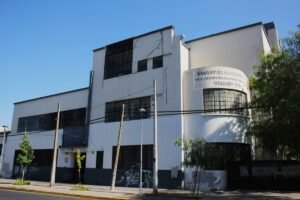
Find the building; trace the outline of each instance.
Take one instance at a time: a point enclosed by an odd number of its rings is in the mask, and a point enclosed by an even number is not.
[[[174,144],[177,138],[202,138],[223,153],[218,162],[214,162],[208,171],[209,176],[203,178],[202,188],[226,188],[226,172],[223,164],[231,159],[241,160],[250,158],[250,141],[245,134],[250,113],[245,109],[238,109],[250,102],[250,94],[248,86],[248,79],[253,73],[253,66],[259,63],[259,55],[269,53],[272,47],[280,47],[274,23],[264,24],[260,22],[253,24],[184,42],[184,35],[175,35],[175,28],[170,26],[114,43],[94,50],[93,65],[90,75],[89,87],[15,103],[12,125],[12,132],[7,141],[3,172],[6,177],[16,177],[20,168],[15,161],[23,131],[29,132],[30,138],[36,157],[27,175],[30,179],[49,180],[52,157],[53,141],[57,104],[60,102],[62,112],[59,133],[59,144],[56,181],[71,182],[76,180],[75,150],[80,148],[82,153],[86,155],[86,160],[83,165],[83,182],[89,184],[110,185],[122,105],[125,104],[125,117],[116,185],[138,186],[138,174],[140,147],[140,136],[143,131],[143,177],[144,187],[152,187],[153,139],[153,125],[152,112],[153,80],[157,81],[158,137],[158,153],[159,187],[172,188],[182,186],[182,181],[188,187],[193,183],[192,170],[183,168],[184,155],[181,149]],[[139,108],[144,108],[146,112],[139,112]]]

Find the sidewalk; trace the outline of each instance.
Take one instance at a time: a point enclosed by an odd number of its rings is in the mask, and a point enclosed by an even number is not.
[[[20,190],[24,191],[44,193],[77,197],[84,199],[94,199],[109,200],[116,199],[121,200],[134,199],[141,199],[139,195],[139,188],[116,187],[114,192],[110,191],[110,186],[83,185],[89,188],[89,191],[75,191],[71,190],[74,184],[57,183],[55,187],[51,188],[48,182],[31,181],[31,185],[27,185],[21,186],[14,185],[15,179],[0,179],[0,189]],[[201,200],[255,200],[259,199],[268,200],[291,200],[300,199],[300,192],[287,192],[265,191],[217,191],[213,192],[204,192],[200,193]],[[147,189],[143,188],[143,199],[148,200],[184,200],[182,199],[191,200],[190,191],[182,190],[177,190],[159,189],[159,196],[152,196],[152,189],[148,188]]]
[[[75,191],[71,190],[74,184],[57,183],[55,187],[49,187],[49,182],[29,181],[32,183],[29,185],[14,185],[15,181],[14,179],[0,179],[0,189],[6,189],[27,191],[62,195],[72,196],[84,198],[99,199],[103,200],[104,199],[117,199],[122,200],[133,199],[140,199],[139,192],[139,188],[118,187],[117,186],[113,192],[111,191],[109,186],[83,185],[90,189],[87,191]],[[174,199],[178,199],[176,198],[182,199],[189,196],[189,191],[179,190],[175,190],[159,189],[160,195],[165,197],[163,198]],[[143,188],[143,193],[146,198],[151,198],[152,189],[147,188]]]

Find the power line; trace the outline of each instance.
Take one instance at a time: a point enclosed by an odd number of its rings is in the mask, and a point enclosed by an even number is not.
[[[226,111],[234,111],[239,110],[237,111],[252,109],[261,108],[265,108],[267,107],[262,107],[252,106],[250,107],[244,107],[234,108],[214,109],[209,109],[189,110],[183,110],[159,111],[157,112],[158,117],[164,116],[181,115],[197,114],[208,113],[206,114],[212,113]],[[87,123],[79,123],[78,125],[82,124],[83,125],[90,125],[94,124],[101,123],[105,122],[105,116],[97,118],[91,120]],[[33,131],[29,132],[31,136],[31,134],[44,133],[50,131],[54,131],[52,130],[44,130],[42,131]],[[24,135],[24,133],[19,133],[17,132],[13,134],[9,134],[8,136],[13,136]],[[121,113],[117,112],[113,112],[114,115],[118,115]],[[150,112],[150,113],[149,117],[153,116],[153,112]],[[237,115],[235,116],[240,117],[244,115]],[[11,130],[11,133],[15,132]],[[65,133],[63,134],[69,134],[67,133],[63,132]],[[245,117],[247,117],[247,116],[243,116]],[[233,113],[228,113],[231,114]],[[118,121],[113,121],[116,122]]]

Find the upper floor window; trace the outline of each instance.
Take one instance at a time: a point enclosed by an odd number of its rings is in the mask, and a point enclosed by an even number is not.
[[[247,99],[246,94],[240,91],[233,90],[229,89],[204,89],[203,92],[204,105],[205,113],[209,113],[228,114],[247,115],[247,110],[245,109],[241,109],[244,108],[247,104]]]
[[[132,58],[133,52],[132,54],[133,46],[133,39],[129,39],[123,41],[106,46],[105,64],[104,69],[104,79],[107,79],[124,75],[129,74],[132,72]]]
[[[138,72],[145,71],[147,70],[147,59],[142,60],[138,61]]]
[[[29,131],[29,132],[34,131],[46,131],[55,129],[56,119],[55,121],[57,113],[48,113],[46,114],[23,117],[18,119],[18,132]],[[63,110],[60,114],[60,128],[71,127],[75,127],[84,126],[85,122],[86,110],[86,108],[78,108],[80,109],[76,109],[64,111]]]
[[[151,103],[151,98],[152,97],[149,96],[145,97],[130,99],[118,101],[110,102],[106,103],[105,120],[105,122],[109,122],[120,121],[121,117],[122,108],[122,104],[126,105],[125,106],[125,109],[124,120],[131,120],[144,118],[148,118],[150,117]],[[141,107],[142,108],[143,108],[147,111],[143,112],[140,112]]]
[[[153,69],[154,69],[158,68],[163,67],[163,56],[156,56],[158,57],[153,57]]]

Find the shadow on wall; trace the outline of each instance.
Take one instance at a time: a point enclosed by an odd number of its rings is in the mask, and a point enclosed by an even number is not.
[[[247,128],[248,118],[244,117],[231,117],[225,121],[221,123],[216,121],[220,120],[220,118],[224,118],[224,116],[217,117],[215,116],[211,116],[209,120],[208,118],[207,124],[205,124],[206,128],[211,131],[207,131],[206,140],[210,142],[233,142],[248,143],[249,141],[246,134],[247,132]]]

